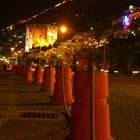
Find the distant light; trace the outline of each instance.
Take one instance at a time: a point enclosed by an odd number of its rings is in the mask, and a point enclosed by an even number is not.
[[[79,17],[78,13],[77,15],[76,13],[76,17]]]
[[[22,44],[24,42],[20,41],[19,40],[19,44]]]
[[[15,34],[12,36],[16,38],[16,35]]]
[[[132,71],[132,74],[136,74],[140,73],[140,71]]]
[[[67,31],[67,27],[66,26],[62,26],[60,29],[61,32],[64,33]]]
[[[91,27],[90,26],[90,30],[93,30],[95,28]]]
[[[108,73],[110,71],[108,70],[102,69],[99,71],[102,71]]]
[[[129,9],[131,12],[134,8],[134,6],[133,5],[129,5]]]
[[[13,30],[13,25],[10,25],[9,28],[11,30]]]
[[[19,50],[18,53],[21,54],[21,50]]]
[[[13,47],[10,48],[12,52],[16,49]]]
[[[134,21],[135,20],[138,18],[134,17]]]
[[[114,73],[119,73],[119,71],[117,70],[115,70]]]
[[[110,71],[108,70],[104,70],[104,72],[108,73]]]
[[[62,58],[62,54],[58,54],[57,56],[58,58]]]
[[[11,40],[13,39],[9,39],[9,42],[13,41]]]
[[[79,63],[77,60],[76,62],[77,66]]]
[[[34,66],[36,67],[37,65],[35,62]]]
[[[130,23],[130,18],[129,17],[125,15],[123,21],[124,26],[128,26]]]
[[[134,31],[131,31],[132,34],[134,34]]]
[[[132,34],[135,36],[136,36],[136,34],[133,30],[131,33]]]
[[[104,69],[99,70],[102,71],[104,71]]]
[[[103,45],[104,44],[99,44],[99,47],[102,47]]]

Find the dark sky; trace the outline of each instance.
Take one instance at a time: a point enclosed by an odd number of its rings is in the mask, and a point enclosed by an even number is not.
[[[48,12],[31,21],[33,22],[44,23],[55,22],[64,23],[62,22],[67,22],[70,24],[76,24],[78,20],[82,22],[81,24],[85,24],[95,22],[109,23],[114,19],[123,15],[124,11],[128,9],[129,4],[133,4],[135,6],[140,6],[140,0],[73,0],[73,2],[69,2],[58,8],[54,8]],[[10,24],[11,24],[15,23],[21,19],[27,19],[32,16],[39,13],[44,10],[52,6],[57,3],[58,3],[63,0],[12,0],[4,0],[0,5],[0,28],[4,28]]]

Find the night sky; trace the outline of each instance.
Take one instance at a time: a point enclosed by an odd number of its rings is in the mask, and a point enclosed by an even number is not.
[[[137,7],[140,6],[140,1],[138,0],[73,0],[73,2],[69,2],[57,8],[53,8],[46,13],[36,18],[29,22],[38,23],[50,23],[54,22],[61,23],[65,22],[69,24],[78,24],[82,26],[82,25],[96,22],[105,23],[111,23],[111,21],[123,15],[124,14],[124,10],[127,10],[129,5],[132,4]],[[10,24],[16,23],[16,22],[20,20],[27,19],[56,4],[62,1],[63,0],[11,0],[4,0],[0,5],[0,28],[4,28]]]

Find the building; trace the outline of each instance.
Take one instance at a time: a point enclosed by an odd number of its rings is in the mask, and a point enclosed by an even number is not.
[[[130,7],[129,5],[129,10],[128,10],[124,12],[124,16],[120,17],[117,19],[113,21],[112,22],[112,32],[114,35],[115,36],[122,36],[126,35],[131,34],[135,36],[138,31],[139,33],[140,29],[140,7],[134,7],[131,5]]]
[[[30,49],[37,47],[45,47],[43,46],[47,47],[54,44],[55,40],[56,41],[58,37],[58,27],[54,25],[40,24],[29,24],[27,25],[26,26],[26,34],[25,47],[25,51],[28,52],[29,52]]]

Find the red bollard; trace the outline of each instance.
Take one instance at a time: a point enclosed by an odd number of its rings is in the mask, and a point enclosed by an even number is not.
[[[54,88],[54,95],[52,101],[53,104],[58,105],[64,105],[64,100],[65,100],[67,105],[71,105],[72,103],[72,73],[71,68],[65,67],[61,68],[63,67],[57,67],[56,70],[56,80]],[[63,94],[64,91],[64,96]]]
[[[31,66],[28,66],[26,69],[25,80],[32,82],[33,80],[32,74],[32,70]]]
[[[55,68],[51,66],[47,66],[49,67],[45,67],[44,70],[43,76],[42,89],[40,89],[48,94],[48,95],[53,96],[54,88],[55,81],[55,77],[56,71],[55,73]]]
[[[34,82],[34,83],[38,84],[42,84],[43,78],[43,68],[41,66],[37,66],[35,69]]]
[[[91,84],[91,75],[89,71],[77,71],[79,72],[75,72],[74,81],[74,95],[75,101],[72,105],[71,120],[71,127],[70,132],[71,140],[90,140],[91,133],[92,133],[90,128],[91,124],[90,119],[90,104]],[[95,120],[92,122],[96,122],[93,125],[95,132],[96,133],[93,132],[95,139],[96,140],[113,140],[113,139],[110,135],[110,131],[109,106],[106,101],[106,99],[108,95],[108,88],[107,73],[96,71],[95,70],[95,75],[93,83],[94,83],[93,88],[94,86],[94,108],[95,112],[93,112]]]

